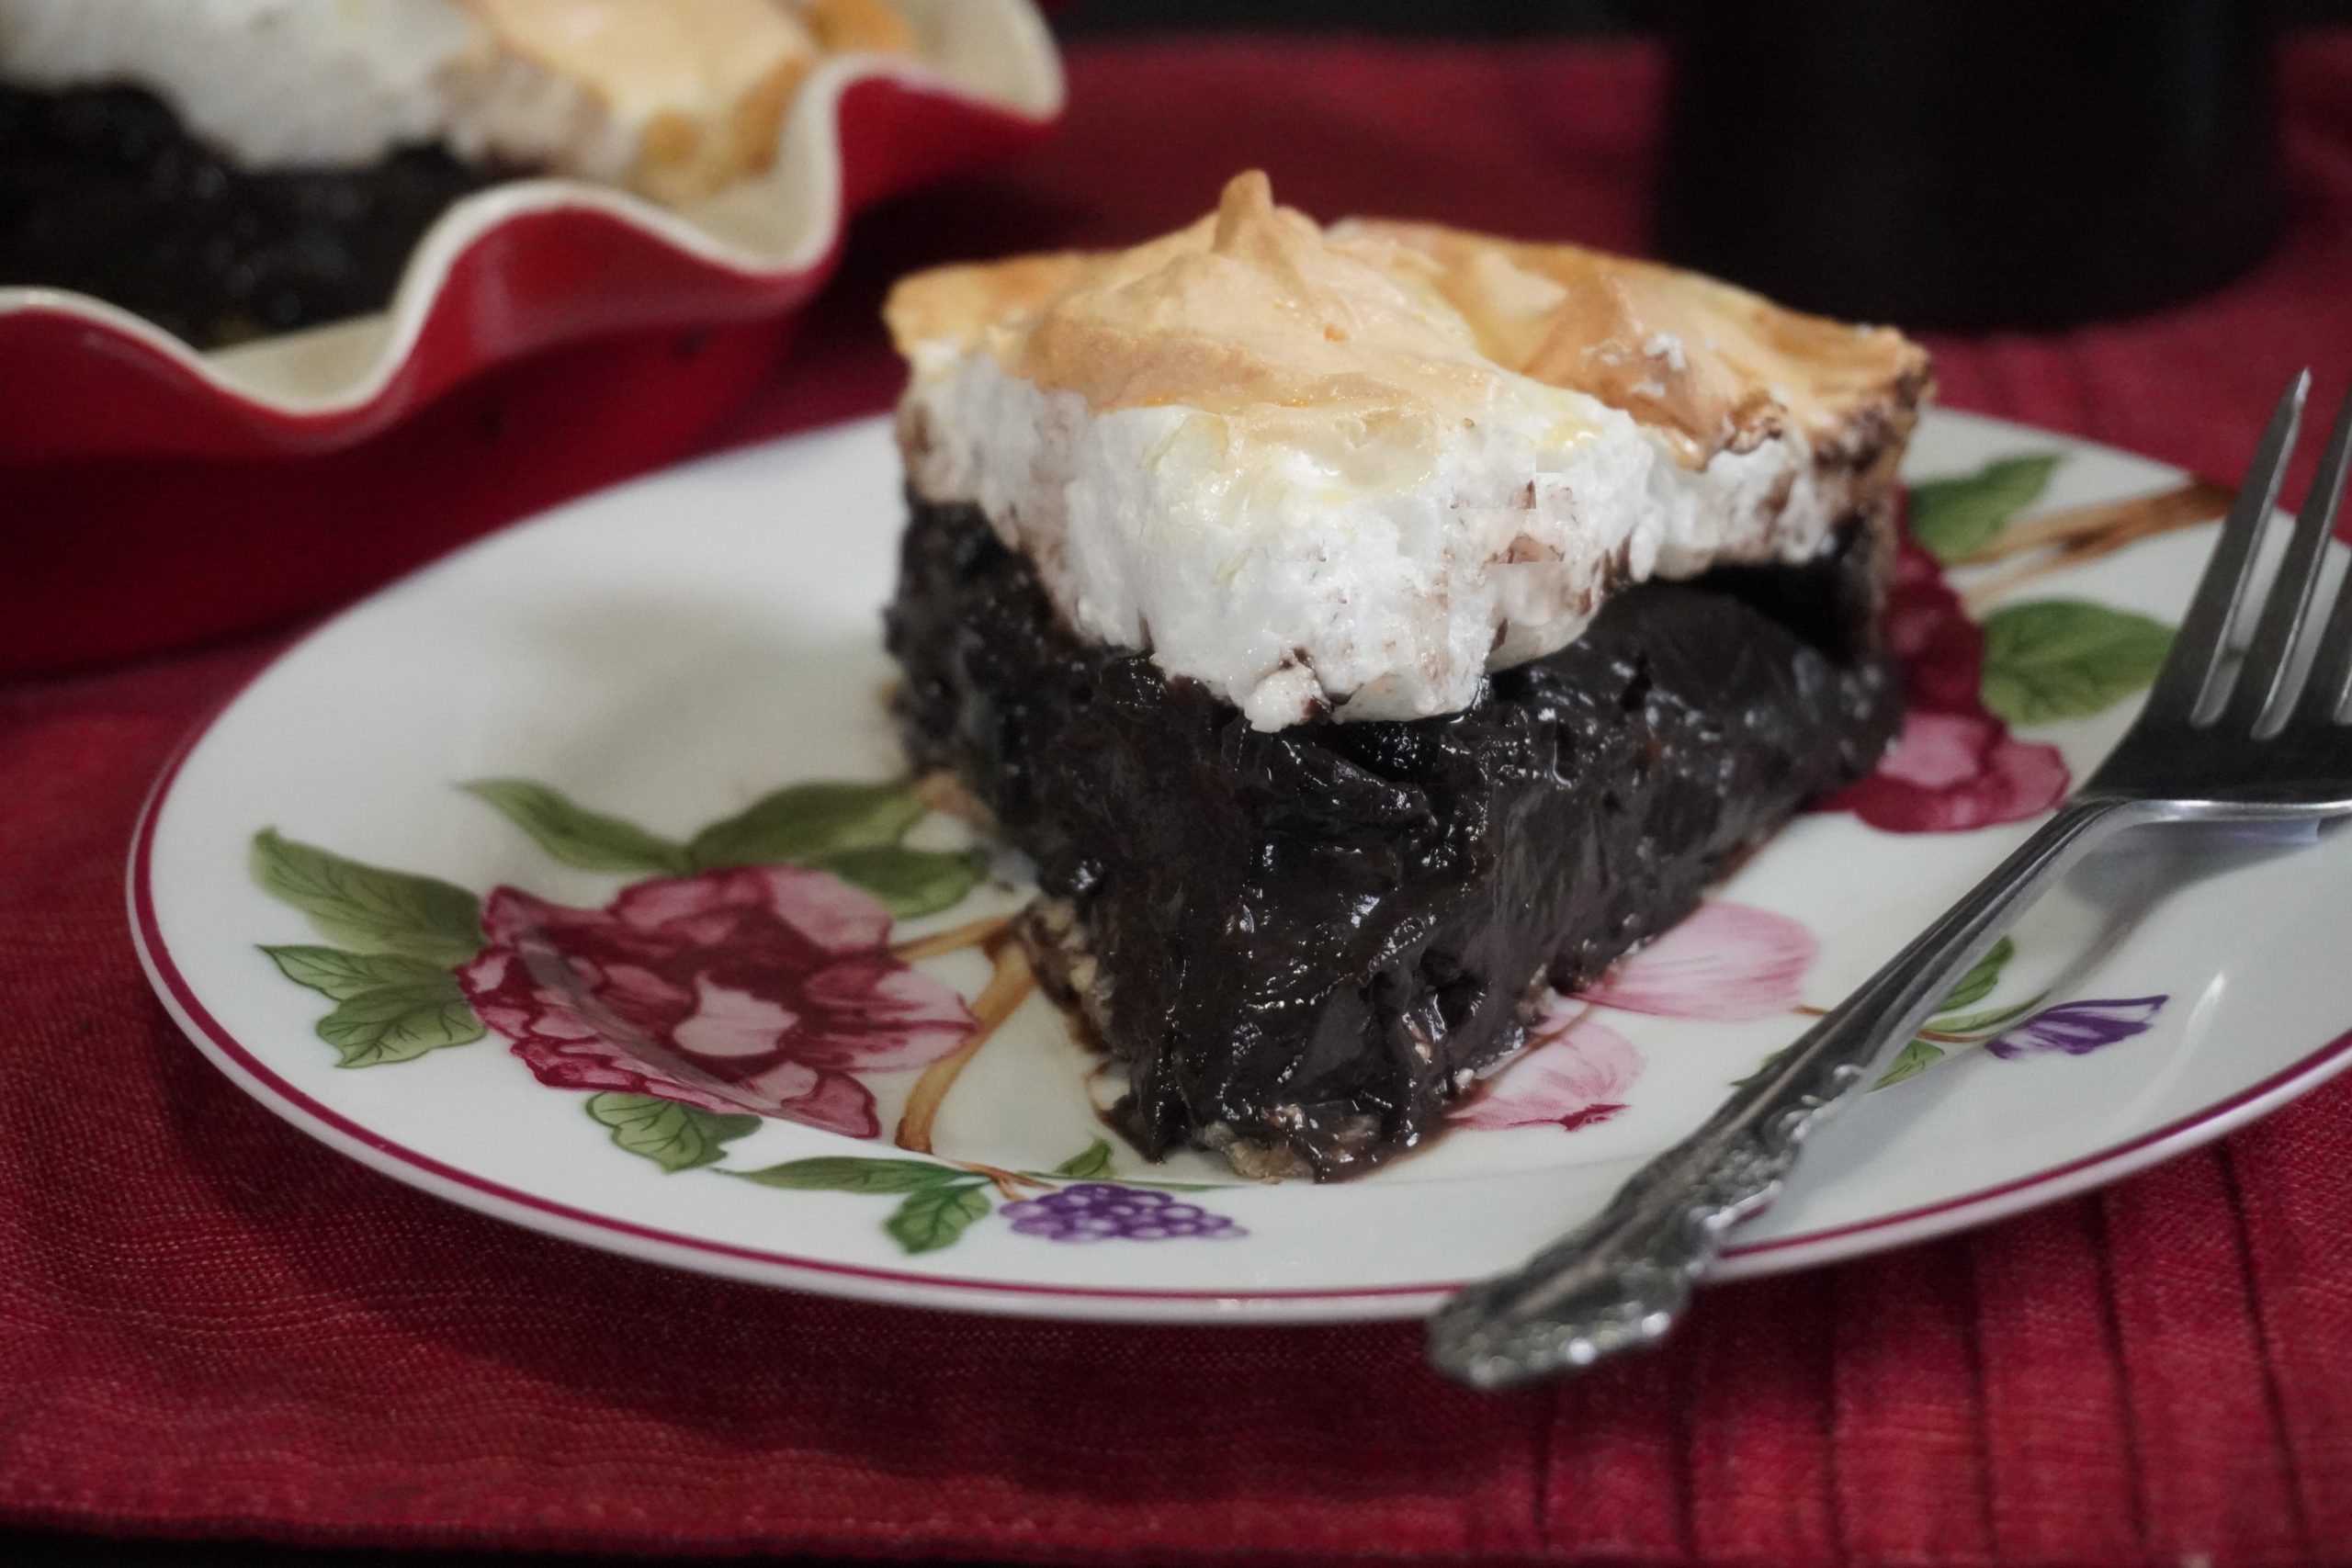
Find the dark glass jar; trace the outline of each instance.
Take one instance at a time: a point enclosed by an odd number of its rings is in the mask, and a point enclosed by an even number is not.
[[[2253,263],[2274,237],[2281,209],[2274,114],[2274,24],[2265,0],[1685,0],[1667,12],[1672,65],[1656,240],[1667,259],[1736,280],[1794,305],[1858,319],[1960,328],[2049,327],[2142,311],[2209,288]]]

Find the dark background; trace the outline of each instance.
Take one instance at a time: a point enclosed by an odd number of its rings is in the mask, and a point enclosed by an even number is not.
[[[1054,8],[1056,31],[1071,38],[1217,28],[1349,30],[1430,37],[1491,37],[1551,33],[1630,35],[1652,27],[1672,0],[1079,0]],[[0,1527],[0,1563],[15,1568],[196,1568],[198,1564],[231,1563],[258,1568],[512,1568],[527,1561],[535,1568],[580,1568],[625,1561],[607,1557],[528,1557],[487,1552],[397,1551],[272,1547],[233,1541],[167,1542],[104,1540]],[[2352,0],[2276,0],[2276,13],[2290,24],[2352,23]],[[1685,0],[1696,4],[1743,4],[1746,0]],[[2229,0],[2254,6],[2263,0]]]
[[[1075,0],[1057,18],[1057,30],[1072,37],[1166,29],[1227,28],[1306,28],[1436,36],[1493,36],[1562,31],[1610,34],[1640,31],[1656,22],[1671,0]],[[2277,0],[2274,8],[2287,23],[2352,22],[2352,0]],[[1743,5],[1747,0],[1684,0],[1688,4]],[[2230,4],[2259,5],[2264,0],[2225,0]],[[1984,4],[1986,0],[1953,0],[1958,4]],[[2044,0],[2049,6],[2064,6],[2068,0]]]

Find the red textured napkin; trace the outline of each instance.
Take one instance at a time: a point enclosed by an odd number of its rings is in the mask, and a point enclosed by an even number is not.
[[[2352,1084],[2324,1090],[2229,1141],[2101,1193],[1964,1237],[1824,1271],[1709,1292],[1671,1349],[1561,1387],[1496,1399],[1453,1391],[1420,1371],[1416,1326],[1216,1331],[1022,1325],[836,1303],[665,1272],[523,1233],[411,1192],[315,1146],[243,1098],[181,1041],[139,978],[121,912],[120,865],[134,810],[169,750],[269,648],[252,644],[0,692],[0,1517],[112,1529],[388,1542],[1240,1562],[1470,1555],[1571,1562],[1916,1563],[2320,1562],[2352,1556]],[[842,284],[778,379],[736,422],[743,437],[886,404],[897,378],[868,316],[884,280],[905,265],[1022,245],[1138,236],[1197,214],[1233,168],[1265,164],[1283,196],[1326,215],[1359,209],[1633,244],[1655,73],[1647,54],[1611,48],[1444,49],[1257,42],[1077,51],[1071,120],[1053,145],[997,175],[893,206],[862,223]],[[2315,357],[2337,391],[2352,356],[2352,35],[2300,43],[2289,71],[2290,143],[2301,209],[2284,249],[2256,275],[2188,309],[2060,337],[1938,342],[1947,401],[2050,424],[2230,476],[2287,371]]]

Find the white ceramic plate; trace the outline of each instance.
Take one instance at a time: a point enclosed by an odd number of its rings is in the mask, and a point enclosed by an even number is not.
[[[900,519],[896,456],[879,420],[699,463],[600,494],[475,546],[345,614],[262,673],[215,718],[159,784],[136,840],[130,886],[141,956],[164,1001],[203,1052],[273,1111],[374,1168],[488,1213],[635,1257],[797,1288],[968,1310],[1141,1320],[1377,1317],[1422,1312],[1450,1285],[1512,1263],[1591,1210],[1638,1162],[1697,1123],[1725,1091],[2021,839],[2024,824],[1891,833],[1838,812],[1804,817],[1736,874],[1705,915],[1555,1017],[1538,1045],[1437,1145],[1351,1185],[1248,1185],[1200,1157],[1153,1168],[1103,1132],[1093,1064],[1045,1000],[1030,995],[975,1053],[967,1004],[992,976],[983,950],[890,951],[1017,908],[1016,887],[973,877],[963,828],[886,786],[900,768],[879,698],[891,671],[877,636]],[[2336,960],[2352,839],[2305,842],[2145,840],[2101,858],[2024,922],[2007,966],[1939,1019],[1909,1060],[1931,1067],[1861,1098],[1822,1133],[1793,1190],[1739,1238],[1724,1275],[1796,1267],[1936,1235],[2087,1188],[2218,1135],[2346,1066],[2352,968]],[[2177,615],[2211,538],[2202,526],[2154,537],[2017,589],[1993,624],[1987,692],[2022,721],[2012,741],[1961,698],[1915,729],[1893,766],[1907,812],[2017,818],[2087,768],[2127,723],[2156,619]],[[1934,498],[1947,532],[2164,490],[2182,476],[2144,461],[2037,431],[1939,412],[1918,433],[1913,477],[1979,476]],[[931,1156],[892,1146],[928,1124]],[[809,780],[869,786],[773,795]]]

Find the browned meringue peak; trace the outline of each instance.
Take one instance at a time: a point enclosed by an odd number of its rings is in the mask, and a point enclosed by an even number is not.
[[[1674,436],[1681,459],[1695,466],[1720,450],[1746,451],[1792,422],[1818,447],[1836,445],[1862,412],[1882,405],[1893,389],[1904,401],[1917,400],[1928,371],[1926,352],[1892,328],[1856,326],[1781,307],[1756,294],[1702,275],[1560,243],[1521,243],[1432,224],[1353,219],[1334,227],[1334,242],[1364,254],[1379,244],[1394,248],[1380,264],[1396,272],[1422,268],[1430,285],[1464,316],[1489,356],[1510,369],[1551,384],[1583,390]]]
[[[797,15],[770,0],[674,0],[660,6],[620,0],[467,0],[503,48],[553,77],[584,88],[616,123],[637,128],[636,155],[626,183],[662,201],[679,205],[707,196],[768,165],[790,96],[820,55],[816,39]]]
[[[1745,451],[1792,423],[1831,455],[1856,440],[1873,449],[1905,428],[1927,378],[1926,355],[1892,329],[1859,328],[1802,314],[1702,276],[1565,245],[1525,244],[1432,225],[1355,220],[1323,230],[1297,211],[1274,205],[1266,175],[1252,170],[1227,183],[1216,212],[1172,234],[1122,252],[1042,254],[931,270],[900,282],[885,310],[897,343],[921,370],[945,354],[987,347],[1007,369],[1047,389],[1075,391],[1099,411],[1175,402],[1221,412],[1272,406],[1427,414],[1476,408],[1501,375],[1514,374],[1589,394],[1657,431],[1684,465],[1699,466],[1719,450]]]
[[[616,123],[637,129],[636,155],[626,183],[672,205],[695,200],[770,166],[785,111],[802,79],[827,51],[904,51],[913,45],[910,28],[887,0],[465,0],[505,51],[548,74],[587,91]]]
[[[888,0],[782,0],[797,7],[823,48],[830,52],[913,53],[918,43],[910,24]]]
[[[1040,256],[939,270],[902,281],[885,310],[902,349],[944,340],[967,347],[985,344],[1014,373],[1046,389],[1077,392],[1099,412],[1176,403],[1222,413],[1271,409],[1340,411],[1363,419],[1416,417],[1481,405],[1501,377],[1455,309],[1329,241],[1312,220],[1273,203],[1267,176],[1253,170],[1228,182],[1216,212],[1173,234],[1124,252]]]

